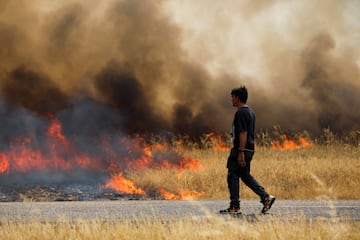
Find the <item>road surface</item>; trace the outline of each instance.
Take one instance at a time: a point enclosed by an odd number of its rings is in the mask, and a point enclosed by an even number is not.
[[[129,200],[125,201],[84,201],[62,202],[0,202],[0,220],[9,220],[18,221],[22,220],[55,221],[59,219],[75,220],[79,219],[90,220],[115,220],[132,219],[144,217],[157,219],[178,218],[192,216],[219,216],[218,211],[228,206],[228,201],[222,200],[168,201],[168,200]],[[278,216],[285,219],[294,219],[298,218],[315,219],[326,219],[349,220],[360,221],[360,200],[321,201],[319,200],[279,200],[277,199],[274,204],[268,215],[273,216]],[[242,200],[241,205],[243,216],[251,216],[256,219],[264,217],[260,212],[262,205],[257,200]]]

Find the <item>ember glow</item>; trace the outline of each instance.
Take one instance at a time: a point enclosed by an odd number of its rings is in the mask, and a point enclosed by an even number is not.
[[[283,150],[291,150],[305,148],[310,147],[313,145],[305,139],[306,138],[300,136],[297,140],[289,140],[286,135],[282,135],[282,141],[277,140],[272,143],[272,149]]]
[[[162,197],[167,200],[178,200],[182,199],[187,200],[191,200],[199,198],[200,196],[204,194],[204,192],[198,192],[194,190],[181,190],[180,189],[179,194],[172,193],[167,191],[163,189],[159,189],[159,191]]]

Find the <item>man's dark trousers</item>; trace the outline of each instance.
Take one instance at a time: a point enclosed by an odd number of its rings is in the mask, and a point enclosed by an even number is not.
[[[239,208],[240,206],[240,200],[239,202],[240,195],[239,182],[239,178],[254,192],[260,197],[262,201],[269,195],[265,190],[256,180],[250,173],[250,168],[252,157],[253,159],[254,152],[249,151],[245,151],[245,157],[246,167],[240,167],[237,160],[239,152],[238,150],[233,148],[230,153],[227,164],[228,172],[227,180],[230,196],[230,207]]]

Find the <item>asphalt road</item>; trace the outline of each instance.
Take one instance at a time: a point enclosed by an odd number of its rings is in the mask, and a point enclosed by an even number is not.
[[[5,219],[17,221],[24,220],[51,221],[56,221],[60,219],[73,220],[81,219],[86,220],[113,220],[132,219],[144,217],[158,219],[178,218],[192,216],[219,216],[218,211],[228,206],[228,201],[222,200],[169,201],[165,200],[129,200],[125,201],[85,201],[63,202],[0,202],[0,221]],[[314,219],[326,219],[349,220],[360,221],[360,200],[323,201],[317,200],[279,200],[277,199],[274,204],[268,215],[271,216],[278,216],[285,219],[295,219],[299,218]],[[243,216],[255,219],[266,217],[260,213],[262,205],[257,200],[242,200],[241,205]]]

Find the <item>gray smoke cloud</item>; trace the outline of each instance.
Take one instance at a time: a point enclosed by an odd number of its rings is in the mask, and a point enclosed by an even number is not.
[[[300,3],[277,1],[198,1],[122,0],[94,1],[69,0],[56,3],[47,1],[3,0],[0,5],[0,105],[2,138],[4,142],[15,136],[38,133],[46,123],[46,117],[49,112],[54,113],[63,124],[64,133],[79,139],[118,131],[123,133],[167,131],[195,136],[211,131],[220,133],[229,131],[233,114],[230,98],[230,89],[245,84],[249,90],[249,103],[257,113],[257,128],[270,128],[274,125],[280,125],[283,129],[308,130],[318,133],[324,128],[342,131],[353,127],[360,121],[360,113],[355,110],[359,103],[359,52],[356,43],[360,42],[359,25],[355,20],[359,3],[355,1],[304,1]]]
[[[355,110],[360,100],[358,93],[360,89],[359,73],[360,59],[360,51],[357,46],[360,41],[360,25],[357,20],[360,7],[359,1],[302,1],[230,1],[183,1],[172,1],[169,8],[177,9],[171,12],[176,23],[181,24],[185,37],[183,47],[188,50],[190,58],[202,63],[217,81],[224,72],[236,77],[236,84],[245,83],[249,88],[249,103],[257,111],[257,128],[270,128],[274,125],[280,125],[282,129],[299,131],[308,130],[315,135],[321,133],[324,128],[328,128],[339,133],[344,133],[350,129],[359,127],[360,114]],[[230,88],[233,83],[224,81],[224,85]]]
[[[355,110],[360,106],[359,87],[359,70],[358,65],[354,64],[353,59],[342,56],[338,58],[331,56],[331,50],[335,48],[335,43],[333,39],[328,33],[316,35],[304,51],[302,56],[305,72],[302,84],[304,87],[310,90],[310,96],[315,103],[317,115],[317,127],[331,127],[335,132],[340,132],[344,129],[348,128],[357,124],[359,120],[359,113]]]

